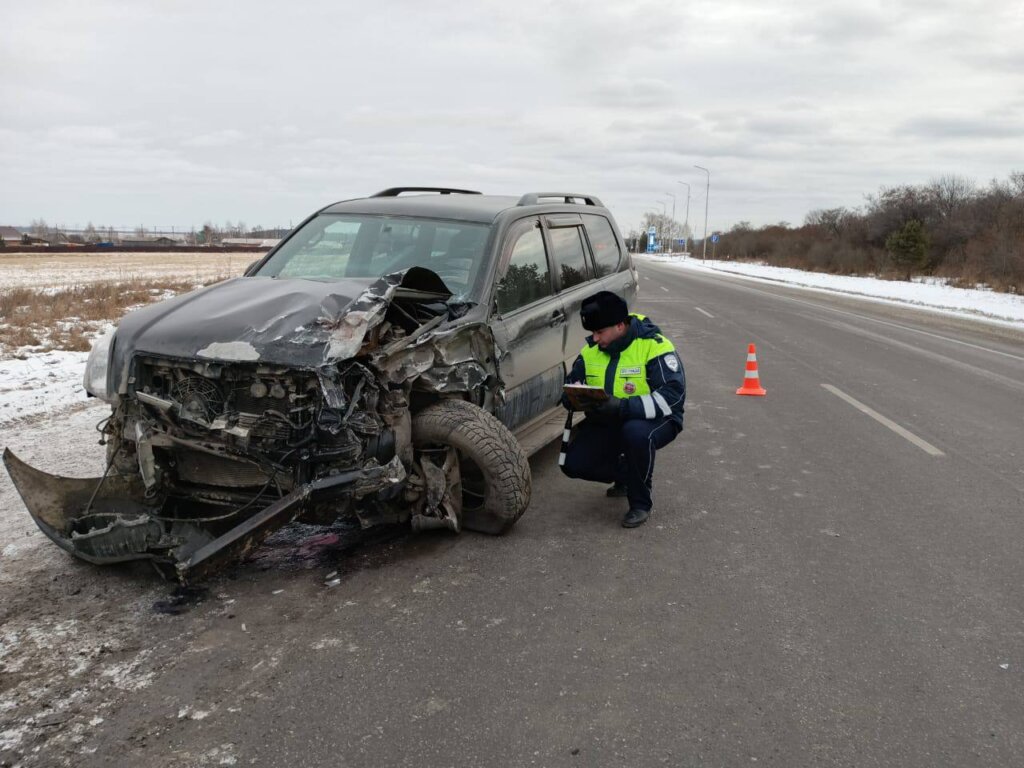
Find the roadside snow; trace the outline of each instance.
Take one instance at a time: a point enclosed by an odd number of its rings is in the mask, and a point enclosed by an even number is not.
[[[49,413],[86,401],[86,394],[83,387],[83,378],[87,352],[52,351],[31,354],[24,359],[10,359],[0,360],[0,426],[28,417]]]
[[[749,279],[779,283],[811,290],[840,293],[882,302],[913,305],[950,315],[973,318],[987,322],[1019,328],[1024,327],[1024,296],[1000,293],[988,290],[955,288],[936,278],[917,278],[912,282],[883,280],[878,278],[841,276],[765,265],[728,261],[686,259],[664,256],[647,256],[642,254],[637,258],[641,263],[647,261],[685,270],[730,274]]]

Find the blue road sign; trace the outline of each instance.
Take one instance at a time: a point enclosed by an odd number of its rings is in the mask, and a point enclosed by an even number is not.
[[[652,235],[652,236],[657,234],[657,230],[655,226],[653,226],[653,225],[649,227],[648,232],[647,230],[648,235]]]
[[[719,241],[719,235],[717,234],[712,234],[711,238],[711,242],[716,243]]]

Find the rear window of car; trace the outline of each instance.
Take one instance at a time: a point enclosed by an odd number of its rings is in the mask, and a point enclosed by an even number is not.
[[[552,254],[560,280],[561,288],[565,289],[584,282],[590,278],[584,247],[581,238],[581,230],[578,226],[553,228],[549,230],[549,236],[552,247]]]
[[[319,280],[377,277],[419,266],[434,270],[457,297],[472,295],[481,270],[489,229],[488,225],[468,222],[357,214],[321,214],[309,221],[286,241],[255,274],[262,276]]]
[[[601,216],[590,214],[583,214],[582,217],[594,258],[598,278],[618,271],[621,261],[621,253],[618,241],[608,220]]]

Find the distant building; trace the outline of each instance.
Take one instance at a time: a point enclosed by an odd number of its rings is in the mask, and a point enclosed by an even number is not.
[[[3,247],[30,246],[48,246],[50,243],[48,239],[35,236],[26,231],[23,231],[11,226],[0,226],[0,240],[2,240]]]
[[[82,235],[73,233],[69,234],[58,230],[55,236],[51,241],[51,244],[60,245],[75,246],[84,245],[85,241]]]
[[[277,245],[281,239],[267,238],[248,238],[238,237],[236,238],[223,238],[220,243],[224,246],[239,246],[246,247],[271,248]]]
[[[120,239],[119,244],[123,246],[134,247],[169,246],[177,246],[186,244],[186,239],[184,235],[172,234],[174,235],[163,234],[155,236],[127,236]]]
[[[4,246],[18,245],[22,243],[23,233],[14,227],[10,226],[0,226],[0,238]]]

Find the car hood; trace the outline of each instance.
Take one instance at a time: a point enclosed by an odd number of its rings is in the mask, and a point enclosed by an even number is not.
[[[436,273],[415,268],[380,278],[351,278],[326,282],[312,280],[251,277],[235,278],[140,309],[125,316],[117,328],[111,370],[121,381],[111,382],[119,392],[132,357],[139,353],[186,360],[262,363],[299,368],[313,368],[356,355],[367,330],[380,322],[397,290],[413,293],[425,300],[442,301],[452,296]]]

